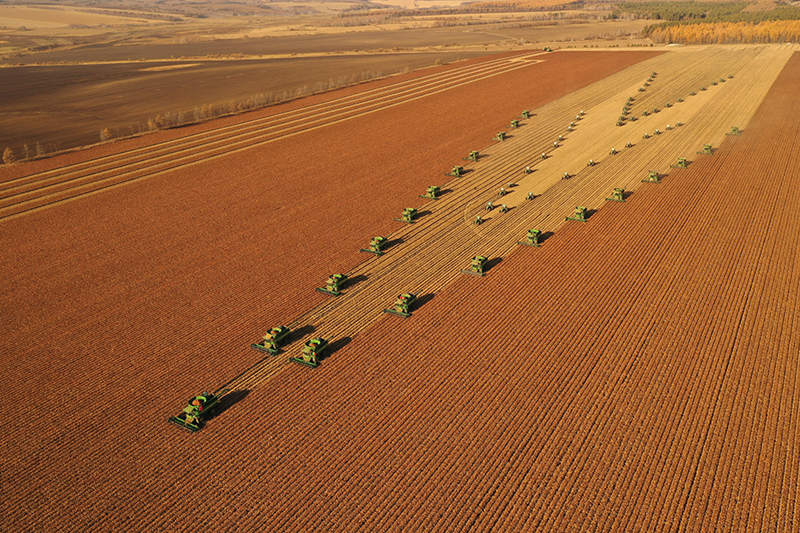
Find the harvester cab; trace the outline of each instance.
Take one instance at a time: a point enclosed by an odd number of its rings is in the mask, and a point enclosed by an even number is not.
[[[506,136],[506,132],[502,131],[499,131],[494,138],[494,140],[503,141],[505,140]]]
[[[609,153],[611,155],[615,155],[619,152],[613,147],[612,147]]]
[[[479,160],[480,155],[479,151],[474,150],[472,151],[471,151],[469,155],[466,159],[473,161],[474,162]]]
[[[326,339],[319,337],[308,340],[305,343],[300,356],[288,358],[290,361],[315,368],[319,365],[318,359],[323,351],[328,347],[329,343]]]
[[[521,117],[524,119],[526,119],[530,118],[530,111],[528,110],[523,110],[521,113]]]
[[[290,333],[290,329],[285,326],[278,326],[272,328],[263,335],[263,340],[257,343],[251,344],[251,348],[274,355],[278,354],[283,342]]]
[[[416,295],[412,293],[403,293],[398,296],[394,304],[391,308],[384,309],[384,312],[390,314],[407,318],[411,316],[411,307],[416,300]]]
[[[613,189],[612,196],[605,199],[608,201],[625,202],[625,189],[617,187]]]
[[[341,293],[340,289],[343,284],[347,279],[347,275],[339,273],[330,275],[326,281],[326,285],[323,289],[319,287],[315,289],[320,292],[334,296],[339,296]]]
[[[169,422],[191,432],[199,431],[204,425],[207,419],[211,417],[219,401],[220,396],[207,392],[191,397],[180,414],[169,418]]]
[[[484,276],[487,262],[487,257],[479,255],[472,258],[469,269],[464,269],[460,272],[475,276]]]
[[[524,169],[524,173],[526,174],[530,174],[534,171],[533,170],[531,166],[526,166]]]
[[[380,236],[374,236],[370,241],[369,248],[363,249],[365,248],[360,249],[361,252],[371,253],[380,256],[384,254],[384,249],[386,245],[387,241],[386,237]]]
[[[590,167],[595,166],[596,164],[596,162],[592,159],[591,159],[587,162],[587,166]]]
[[[519,121],[518,119],[514,119],[510,121],[510,127],[513,128],[518,128],[519,126]]]
[[[576,206],[573,215],[569,217],[565,217],[565,220],[573,220],[577,221],[586,222],[588,213],[587,208],[583,206]]]
[[[508,206],[505,204],[501,204],[499,211],[501,213],[507,213],[509,210]]]
[[[426,193],[423,195],[419,196],[423,198],[433,199],[435,200],[439,198],[441,193],[441,190],[439,186],[430,186],[426,188]]]
[[[540,240],[542,234],[541,230],[537,229],[529,229],[526,236],[526,240],[522,241],[518,241],[518,244],[526,246],[537,247],[541,246]]]

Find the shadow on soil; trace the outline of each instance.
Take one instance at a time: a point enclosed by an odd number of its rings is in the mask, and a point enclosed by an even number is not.
[[[401,237],[396,239],[386,241],[385,245],[384,250],[387,250],[395,246],[403,243],[404,241]]]
[[[367,275],[361,274],[356,276],[350,277],[343,283],[341,289],[347,289],[359,283],[368,279]]]
[[[207,419],[209,420],[217,417],[232,406],[245,398],[250,393],[250,389],[237,389],[223,396],[213,411]]]
[[[311,334],[316,330],[315,326],[309,324],[299,328],[295,329],[289,333],[284,344],[287,345],[300,339]]]
[[[503,259],[501,257],[498,257],[491,259],[486,262],[484,267],[484,271],[487,272],[497,265],[502,262]]]
[[[319,361],[326,359],[342,348],[348,344],[352,341],[351,337],[347,336],[339,339],[330,343],[328,346],[318,357]]]
[[[421,307],[433,299],[435,295],[432,293],[428,293],[417,298],[409,310],[413,312]]]

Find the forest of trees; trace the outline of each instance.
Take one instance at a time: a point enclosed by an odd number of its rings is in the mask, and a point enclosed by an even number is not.
[[[778,20],[757,23],[747,22],[722,22],[656,26],[648,28],[648,36],[657,42],[672,42],[692,44],[731,43],[769,43],[800,42],[800,20]]]
[[[619,6],[620,12],[638,17],[666,21],[644,29],[644,34],[654,40],[660,42],[701,43],[743,43],[796,42],[800,41],[800,6],[779,5],[771,9],[753,10],[745,9],[751,4],[747,2],[732,2],[682,1],[674,2],[656,1],[648,2],[626,2]]]

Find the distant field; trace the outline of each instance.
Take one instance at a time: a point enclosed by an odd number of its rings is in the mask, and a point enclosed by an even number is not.
[[[0,27],[8,27],[15,28],[21,26],[29,28],[52,28],[67,27],[73,25],[108,25],[145,23],[150,22],[143,18],[135,18],[110,14],[90,12],[82,9],[56,6],[40,6],[35,7],[11,5],[0,5]]]
[[[194,108],[206,104],[236,100],[260,93],[273,93],[277,95],[303,87],[311,89],[330,80],[350,80],[364,73],[392,73],[478,55],[478,53],[447,52],[443,53],[342,56],[255,61],[229,61],[181,63],[123,63],[119,64],[8,68],[0,70],[1,75],[16,82],[4,86],[0,100],[0,147],[10,146],[20,155],[24,154],[25,143],[34,154],[37,142],[47,151],[98,142],[100,129],[109,128],[117,135],[130,134],[143,127],[149,117],[166,112],[185,112],[191,114]]]

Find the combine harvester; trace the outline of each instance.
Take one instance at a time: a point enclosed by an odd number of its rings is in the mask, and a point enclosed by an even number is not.
[[[257,343],[251,344],[251,348],[273,355],[277,355],[280,351],[280,348],[290,333],[290,329],[285,326],[278,326],[272,328],[263,336],[263,340]]]
[[[625,189],[617,187],[613,191],[611,197],[606,197],[605,200],[610,201],[621,202],[625,202]]]
[[[323,288],[318,286],[315,290],[319,292],[334,296],[338,296],[341,295],[341,287],[347,279],[347,275],[339,273],[337,274],[332,274],[326,281],[326,286]]]
[[[517,244],[526,246],[535,247],[541,247],[541,241],[542,231],[538,229],[530,229],[527,231],[526,240],[524,241],[517,241]]]
[[[469,269],[462,269],[461,273],[467,274],[469,275],[482,277],[485,276],[485,272],[487,264],[488,259],[484,256],[479,255],[472,258],[471,263]]]
[[[582,206],[576,206],[574,212],[572,216],[565,217],[566,221],[572,220],[577,221],[586,222],[588,217],[588,211],[586,207]]]
[[[289,361],[315,368],[319,366],[319,359],[322,353],[329,346],[329,342],[325,339],[320,337],[310,339],[306,342],[303,348],[302,353],[299,357],[290,357]]]
[[[411,308],[418,297],[412,293],[403,293],[398,296],[394,304],[391,308],[384,309],[382,312],[406,318],[411,317]]]
[[[426,192],[424,195],[420,195],[421,198],[425,198],[434,200],[438,200],[441,194],[441,190],[439,186],[430,186],[426,188]]]
[[[384,250],[387,244],[387,238],[383,236],[374,236],[370,241],[369,248],[364,248],[360,249],[360,252],[371,253],[378,256],[381,256],[385,253]]]
[[[228,392],[227,389],[214,394],[205,392],[190,398],[187,405],[180,414],[169,418],[169,422],[191,432],[196,432],[203,428],[206,421],[214,415],[219,403],[221,396]]]

